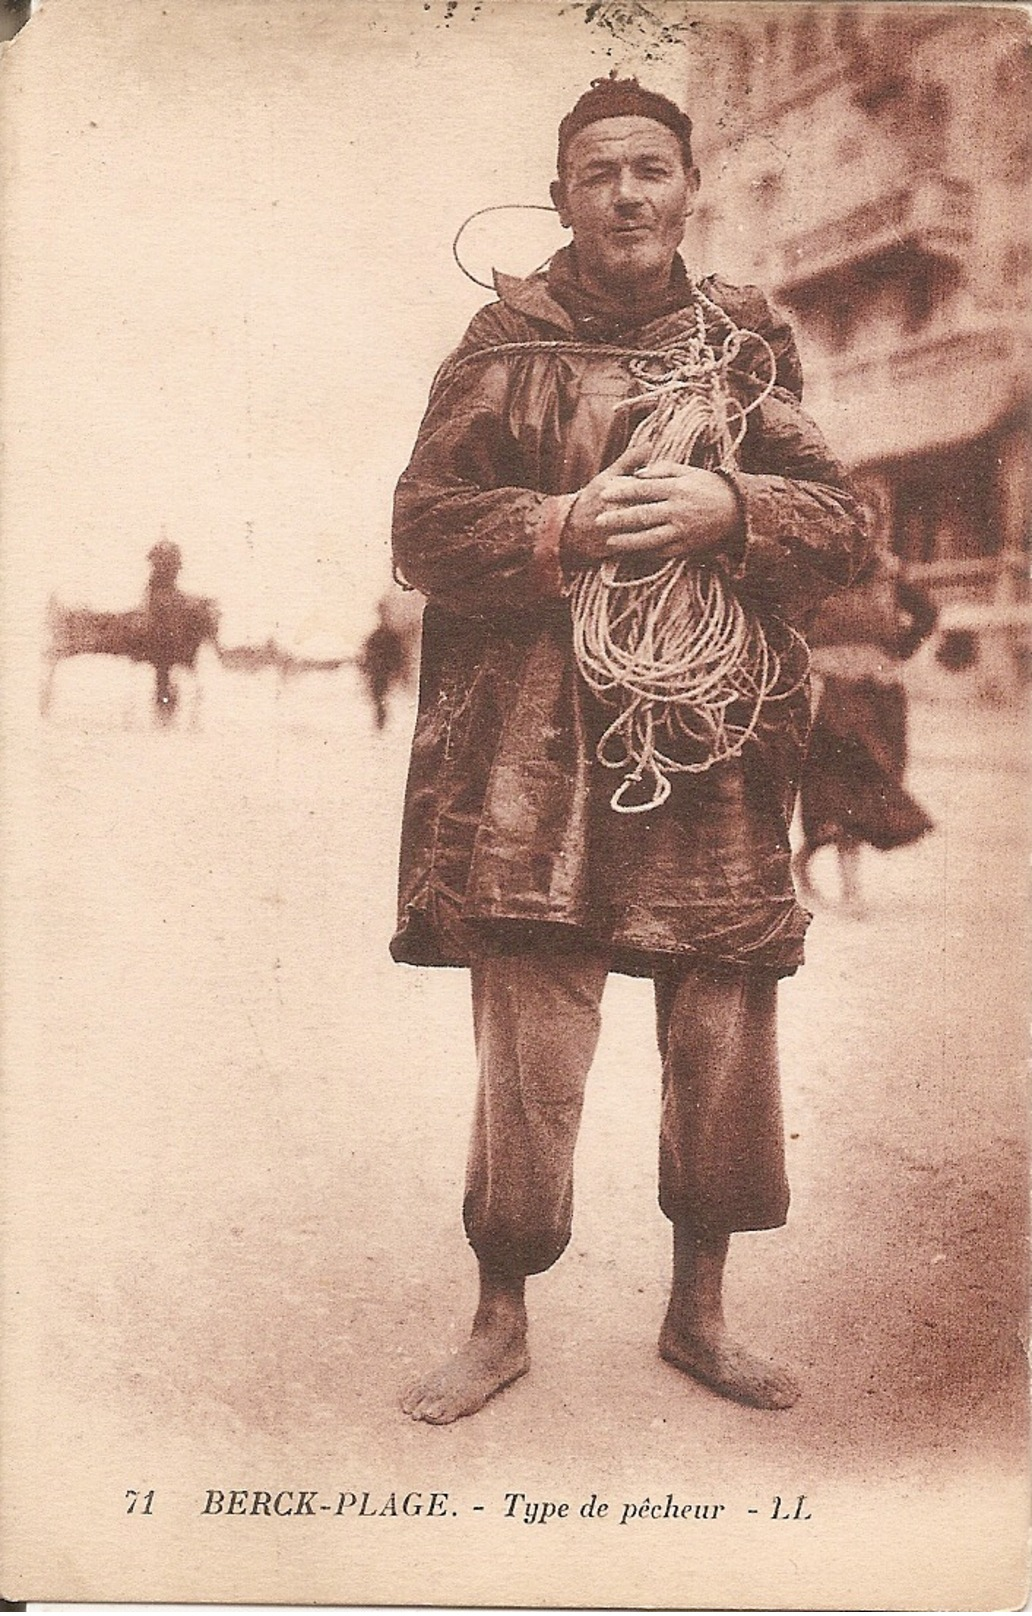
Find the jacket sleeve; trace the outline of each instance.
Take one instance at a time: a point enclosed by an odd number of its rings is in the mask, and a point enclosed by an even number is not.
[[[798,622],[829,594],[854,582],[871,554],[864,507],[850,487],[845,472],[828,449],[818,428],[801,407],[802,373],[790,326],[774,314],[758,289],[745,288],[750,297],[749,325],[768,340],[777,362],[777,385],[751,416],[739,457],[739,469],[730,474],[741,507],[743,534],[735,553],[736,575],[742,594],[760,606]]]
[[[480,619],[530,610],[562,599],[564,582],[559,552],[562,530],[575,495],[545,495],[521,483],[520,456],[508,425],[508,398],[511,370],[504,357],[492,358],[484,351],[514,339],[505,321],[492,305],[475,317],[462,343],[437,375],[409,465],[399,481],[394,503],[393,550],[395,565],[402,578],[436,604],[458,615]]]

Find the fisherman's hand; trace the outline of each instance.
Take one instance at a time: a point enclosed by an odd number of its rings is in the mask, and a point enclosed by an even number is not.
[[[599,473],[579,492],[567,518],[562,537],[562,551],[564,560],[573,565],[605,559],[609,553],[609,541],[612,535],[601,524],[603,517],[619,510],[632,491],[640,488],[634,473],[647,465],[650,451],[646,445],[629,446],[618,459]]]
[[[665,559],[706,554],[728,546],[741,536],[742,517],[733,487],[718,473],[669,461],[647,461],[643,447],[630,451],[587,485],[573,505],[564,538],[564,549],[583,560],[604,560],[645,552]]]

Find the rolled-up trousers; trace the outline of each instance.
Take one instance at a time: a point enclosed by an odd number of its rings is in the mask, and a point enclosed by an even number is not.
[[[600,1003],[609,968],[608,955],[593,951],[557,952],[533,949],[486,955],[472,965],[472,996],[479,1079],[464,1203],[465,1232],[481,1264],[512,1277],[544,1271],[558,1259],[570,1239],[573,1204],[573,1161],[585,1089],[600,1030]],[[658,970],[654,979],[658,1042],[662,1065],[658,1203],[667,1218],[708,1234],[777,1227],[786,1221],[788,1201],[776,1036],[776,977],[749,969],[706,971],[675,962]]]

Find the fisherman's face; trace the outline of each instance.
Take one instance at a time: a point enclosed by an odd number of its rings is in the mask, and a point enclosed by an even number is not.
[[[627,297],[661,289],[666,283],[699,187],[698,170],[686,170],[682,149],[674,133],[653,119],[641,116],[624,116],[596,121],[577,133],[566,148],[562,173],[550,191],[563,225],[571,228],[581,277],[589,285]]]

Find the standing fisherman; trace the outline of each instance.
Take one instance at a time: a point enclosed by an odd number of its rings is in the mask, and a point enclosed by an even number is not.
[[[790,1376],[727,1335],[721,1299],[730,1233],[779,1227],[788,1213],[775,1026],[777,979],[799,967],[807,919],[792,891],[788,831],[808,722],[805,657],[792,627],[831,590],[850,583],[867,551],[858,505],[800,403],[801,375],[791,334],[757,289],[690,279],[677,251],[698,190],[689,119],[670,101],[629,79],[597,81],[561,123],[553,200],[574,241],[529,280],[496,277],[499,300],[480,311],[436,380],[412,458],[397,490],[393,548],[398,569],[426,597],[420,697],[403,826],[397,961],[470,967],[480,1077],[464,1204],[465,1228],[479,1263],[480,1299],[468,1344],[404,1395],[411,1417],[441,1424],[472,1413],[528,1369],[525,1279],[556,1262],[571,1235],[573,1153],[609,970],[653,977],[662,1068],[659,1204],[673,1225],[673,1287],[659,1342],[664,1359],[721,1394],[761,1408],[788,1408],[799,1393]],[[611,579],[614,562],[653,574],[673,559],[717,589],[717,630],[733,619],[762,677],[763,700],[750,707],[747,678],[705,716],[589,682],[579,653],[578,580]],[[704,372],[712,399],[710,444],[726,438],[719,465],[691,464],[648,448],[648,417],[681,375],[693,411]],[[613,738],[632,793],[614,807]],[[633,794],[651,777],[661,787],[641,812]],[[659,645],[663,610],[642,643]]]

